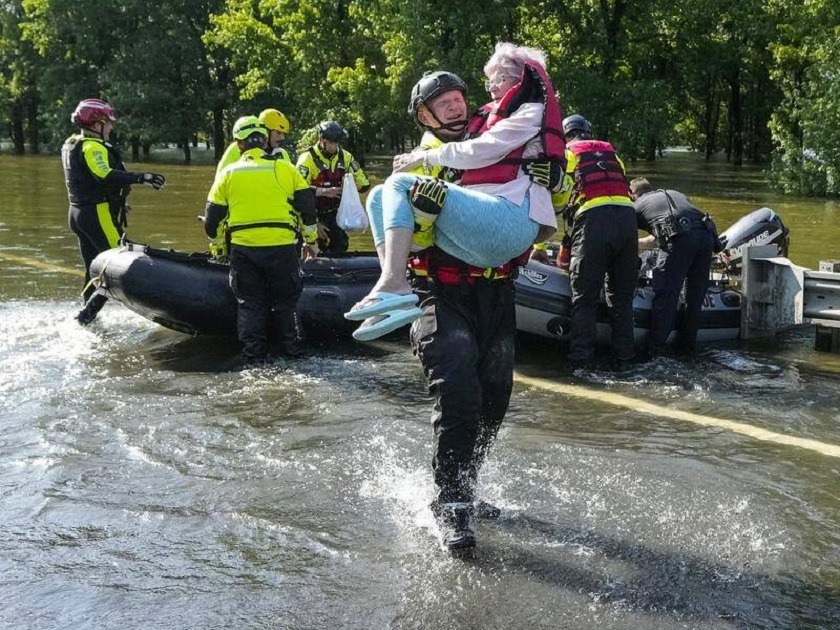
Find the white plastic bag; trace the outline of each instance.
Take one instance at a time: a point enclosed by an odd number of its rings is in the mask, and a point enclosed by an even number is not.
[[[364,232],[368,227],[368,218],[364,206],[363,207],[352,173],[346,173],[343,178],[341,201],[336,216],[337,225],[346,232]]]

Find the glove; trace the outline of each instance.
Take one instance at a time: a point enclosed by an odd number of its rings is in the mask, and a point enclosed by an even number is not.
[[[155,173],[141,173],[137,175],[137,183],[151,185],[156,190],[161,189],[164,185],[166,180],[163,175]]]
[[[411,252],[418,252],[432,246],[435,240],[434,224],[446,200],[447,188],[441,179],[418,179],[412,187],[409,194],[414,214],[414,230],[411,248]]]
[[[415,210],[415,215],[417,215],[417,211],[436,217],[440,212],[445,202],[447,193],[447,186],[441,179],[418,179],[412,187],[410,193],[410,197],[411,203]]]
[[[540,160],[542,161],[528,162],[523,165],[523,170],[530,178],[535,183],[546,188],[553,193],[558,192],[562,186],[564,170],[561,162],[556,160]]]
[[[528,175],[532,182],[548,189],[550,184],[550,175],[551,168],[549,160],[544,161],[528,162],[523,165],[523,171]]]

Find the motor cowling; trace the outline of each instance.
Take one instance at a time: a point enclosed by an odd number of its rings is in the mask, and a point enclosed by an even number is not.
[[[742,263],[743,251],[745,246],[760,245],[776,245],[778,256],[787,257],[789,246],[789,230],[784,224],[779,215],[769,208],[763,207],[743,217],[719,235],[722,246],[729,256],[728,272],[740,274]]]

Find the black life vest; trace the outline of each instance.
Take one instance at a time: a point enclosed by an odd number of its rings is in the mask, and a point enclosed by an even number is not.
[[[67,139],[62,147],[62,161],[69,200],[72,205],[94,205],[124,197],[124,188],[122,184],[99,179],[93,175],[85,162],[82,152],[83,142],[100,142],[107,150],[109,167],[114,170],[126,171],[125,167],[118,149],[109,143],[77,134]]]

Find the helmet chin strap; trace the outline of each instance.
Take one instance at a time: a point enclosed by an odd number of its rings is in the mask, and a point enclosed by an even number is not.
[[[333,152],[329,152],[326,148],[323,143],[319,141],[319,147],[322,153],[323,153],[325,157],[331,158],[337,154],[337,150]]]
[[[426,109],[438,124],[439,126],[435,128],[427,125],[422,125],[438,137],[437,131],[441,130],[458,133],[462,132],[465,130],[469,120],[466,118],[448,123],[445,123],[440,120],[430,108],[426,107]]]
[[[100,125],[99,130],[97,130],[92,127],[84,127],[82,128],[95,134],[104,140],[104,122],[100,120],[95,123]]]

